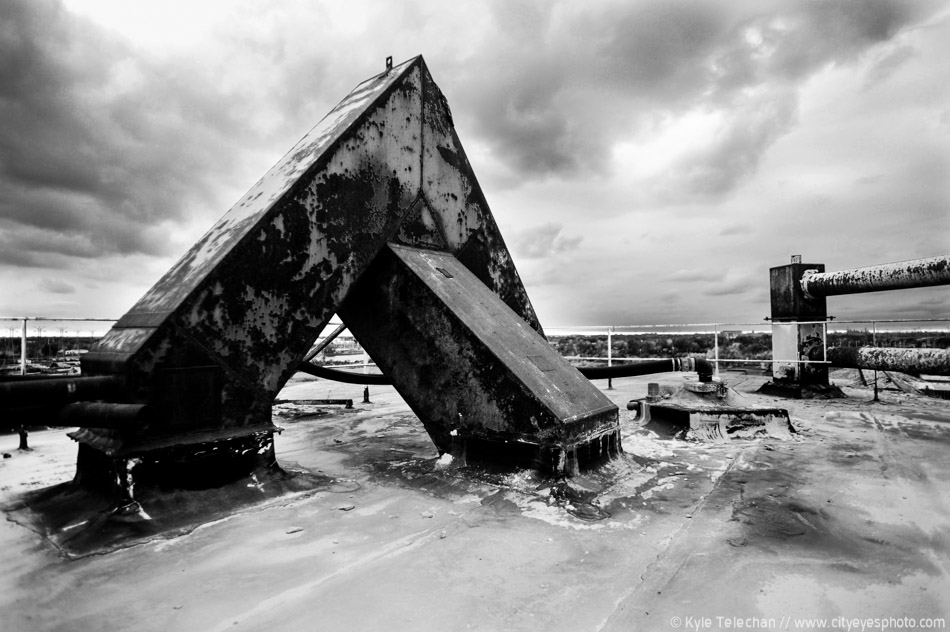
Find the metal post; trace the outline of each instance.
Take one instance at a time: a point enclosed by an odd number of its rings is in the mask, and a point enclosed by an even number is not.
[[[874,383],[873,388],[874,392],[873,401],[878,402],[879,401],[878,390],[878,372],[876,368],[874,371]],[[875,347],[877,346],[876,329],[876,321],[872,321],[872,342]]]
[[[607,331],[607,366],[610,367],[612,366],[612,326],[608,326]],[[608,378],[608,390],[612,390],[612,378]]]
[[[822,325],[822,362],[825,363],[827,362],[827,349],[828,323],[826,320]]]
[[[363,358],[363,365],[362,370],[364,375],[368,373],[368,366],[370,359],[368,354],[364,349]],[[369,397],[369,389],[368,385],[364,385],[364,396],[363,403],[371,403]]]
[[[718,324],[714,324],[714,375],[718,377],[719,375],[719,351],[718,328]]]
[[[21,341],[20,375],[26,376],[26,360],[27,354],[26,350],[27,344],[27,320],[25,317],[22,322]]]

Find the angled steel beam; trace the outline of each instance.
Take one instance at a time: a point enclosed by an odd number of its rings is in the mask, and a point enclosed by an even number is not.
[[[482,451],[481,458],[521,461],[558,474],[574,472],[593,446],[598,457],[619,451],[618,408],[461,263],[450,253],[392,244],[382,252],[353,287],[338,312],[423,423],[439,450],[462,458]]]
[[[445,252],[541,339],[544,334],[456,133],[448,105],[420,56],[362,82],[268,172],[132,308],[81,361],[84,375],[122,377],[125,388],[119,399],[105,402],[148,407],[147,421],[133,428],[100,429],[91,421],[72,435],[80,444],[114,459],[135,459],[146,451],[191,445],[201,452],[208,443],[233,441],[238,452],[260,444],[264,460],[273,462],[271,409],[274,398],[306,356],[313,342],[376,259],[392,254],[392,244]],[[99,464],[104,460],[90,457],[80,461]]]

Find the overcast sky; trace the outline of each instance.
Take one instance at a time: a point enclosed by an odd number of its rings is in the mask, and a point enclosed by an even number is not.
[[[836,270],[950,253],[950,8],[946,2],[898,0],[844,1],[754,0],[483,1],[437,0],[258,1],[0,0],[0,316],[119,317],[288,150],[359,82],[382,71],[386,55],[399,62],[421,53],[452,108],[457,131],[544,326],[759,321],[768,315],[768,270],[798,255]],[[944,288],[829,298],[829,312],[841,318],[949,318],[950,291]]]

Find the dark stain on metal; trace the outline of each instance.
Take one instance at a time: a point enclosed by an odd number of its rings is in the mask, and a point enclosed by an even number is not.
[[[927,287],[950,284],[950,255],[914,260],[827,273],[809,269],[804,271],[800,281],[803,292],[809,298],[903,289]]]
[[[116,485],[130,504],[135,476],[171,476],[190,460],[224,463],[229,455],[239,467],[274,464],[272,403],[334,313],[339,311],[364,346],[369,349],[422,420],[440,451],[479,450],[486,446],[517,446],[511,454],[534,454],[534,464],[555,471],[572,473],[583,458],[620,453],[617,408],[551,349],[454,128],[448,104],[421,57],[415,57],[361,83],[247,192],[132,308],[82,360],[81,396],[61,396],[61,386],[50,386],[82,427],[71,435],[80,445],[76,478]],[[430,271],[457,294],[447,295],[420,269],[428,258],[442,262]],[[93,379],[110,384],[108,394],[93,397]],[[409,332],[416,346],[379,332]],[[488,317],[482,324],[474,323],[468,308]],[[373,322],[375,313],[391,316],[390,324]],[[522,349],[514,355],[500,340]],[[214,467],[193,471],[207,478]],[[527,357],[542,357],[546,370]]]
[[[423,423],[440,452],[449,452],[462,460],[488,455],[495,459],[504,451],[514,460],[523,460],[543,470],[570,473],[592,453],[599,457],[619,453],[619,425],[617,408],[570,365],[534,330],[449,253],[390,245],[360,278],[339,308],[340,315]],[[443,284],[439,267],[453,276],[453,284]],[[601,449],[600,443],[607,436],[613,437]]]
[[[867,346],[858,348],[852,347],[834,347],[828,349],[828,359],[833,367],[854,368],[870,370],[897,371],[913,375],[924,374],[946,376],[950,375],[950,350],[926,348],[888,348]]]

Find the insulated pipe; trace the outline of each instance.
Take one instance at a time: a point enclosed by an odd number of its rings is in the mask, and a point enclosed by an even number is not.
[[[59,413],[59,421],[67,426],[73,426],[93,428],[128,428],[140,425],[146,420],[149,411],[147,405],[137,404],[125,404],[94,402],[77,402],[65,406]]]
[[[711,382],[713,373],[712,364],[705,359],[687,357],[596,367],[578,367],[579,371],[588,379],[601,379],[638,376],[659,373],[682,371],[697,371],[701,382]],[[357,374],[302,362],[298,367],[298,371],[328,380],[351,384],[374,385],[392,385],[391,379],[384,375]]]
[[[670,372],[681,370],[679,360],[674,358],[668,359],[621,364],[610,366],[578,367],[579,371],[588,379],[603,379],[636,376]]]
[[[845,347],[835,347],[827,349],[827,358],[832,367],[872,370],[897,371],[914,375],[925,374],[946,376],[950,375],[950,349],[913,348]]]
[[[660,360],[621,364],[612,366],[578,367],[580,372],[589,379],[600,379],[639,376],[657,373],[685,371],[697,371],[701,382],[711,382],[713,373],[712,364],[701,358],[684,357]]]
[[[61,405],[76,401],[106,399],[113,397],[120,393],[125,381],[119,376],[85,376],[42,379],[22,379],[0,383],[0,410],[19,407],[40,405],[46,407]]]
[[[950,255],[934,257],[833,272],[820,273],[813,270],[805,270],[800,281],[803,292],[810,299],[829,296],[933,286],[950,284]]]

